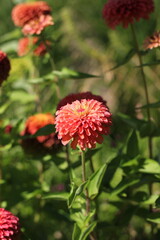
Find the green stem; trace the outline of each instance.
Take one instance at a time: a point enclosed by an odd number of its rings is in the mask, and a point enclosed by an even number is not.
[[[149,105],[150,101],[149,102],[149,97],[147,83],[144,72],[143,66],[143,62],[139,47],[135,31],[133,24],[131,24],[131,28],[134,42],[135,42],[135,45],[139,61],[141,74],[144,86],[145,97],[146,99],[147,108],[146,109],[148,122],[150,123],[151,126],[151,117]],[[152,139],[149,135],[148,141],[149,151],[149,157],[152,158],[153,156],[152,143]]]
[[[82,182],[86,182],[86,175],[85,160],[85,152],[83,151],[81,151],[81,155],[82,167]],[[90,210],[90,200],[88,192],[88,189],[85,190],[86,202],[86,211],[87,215],[89,214]],[[96,238],[93,232],[91,232],[89,236],[90,240],[96,240]]]
[[[140,69],[143,82],[145,95],[147,108],[146,107],[147,118],[150,125],[151,127],[151,115],[149,105],[150,104],[147,83],[145,75],[143,66],[143,62],[139,47],[137,39],[135,30],[133,24],[131,24],[131,29],[133,37],[133,41],[134,40],[137,53],[137,54],[139,61]],[[150,135],[148,138],[149,157],[150,158],[154,157],[153,156],[152,138]],[[153,191],[152,187],[152,183],[151,182],[148,186],[149,190],[150,197],[151,196]],[[149,206],[149,210],[152,214],[153,211],[153,207],[151,203]],[[151,233],[153,237],[153,223],[151,226]]]
[[[86,182],[86,176],[85,161],[85,152],[83,151],[81,151],[81,155],[82,167],[82,182]],[[87,188],[85,191],[86,199],[86,213],[88,214],[90,211],[90,201],[88,193],[88,192]]]

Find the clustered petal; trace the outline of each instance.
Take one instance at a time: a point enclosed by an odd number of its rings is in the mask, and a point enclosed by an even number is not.
[[[31,34],[40,34],[44,28],[50,25],[54,25],[53,20],[51,14],[51,9],[46,2],[42,1],[36,1],[38,2],[25,3],[19,4],[14,7],[12,11],[12,19],[15,25],[23,28],[22,30],[25,35]]]
[[[5,53],[1,51],[0,52],[0,86],[4,80],[6,80],[9,75],[9,72],[11,68],[9,59],[8,58],[6,54],[7,53]]]
[[[121,25],[125,28],[127,28],[129,24],[132,24],[135,20],[138,21],[142,18],[144,19],[148,19],[149,18],[149,14],[153,12],[154,8],[154,4],[153,0],[108,0],[103,9],[103,16],[105,20],[109,27],[113,29],[118,25],[123,24]]]
[[[110,127],[112,123],[111,118],[111,114],[108,109],[106,105],[99,101],[92,99],[83,99],[81,100],[77,100],[60,108],[56,113],[56,130],[58,133],[58,138],[61,139],[63,145],[65,145],[72,140],[71,146],[74,150],[77,145],[83,150],[87,148],[95,148],[97,143],[102,143],[103,139],[102,135],[108,135],[110,131]]]
[[[59,102],[57,106],[57,110],[61,109],[60,108],[68,103],[70,104],[76,100],[89,99],[93,99],[103,103],[105,106],[106,102],[102,97],[97,95],[93,95],[92,93],[88,91],[89,92],[76,93],[70,94],[68,95]]]
[[[20,232],[20,226],[18,217],[14,216],[11,212],[8,211],[3,208],[0,208],[0,240],[11,240],[15,239],[15,238]]]
[[[155,32],[152,36],[151,36],[147,38],[144,42],[144,47],[147,51],[147,49],[151,49],[155,48],[160,47],[160,31]]]
[[[40,113],[29,117],[26,122],[25,124],[25,128],[21,135],[25,136],[30,135],[34,135],[40,128],[45,127],[45,126],[50,124],[54,125],[55,123],[55,119],[53,115],[49,113]],[[59,141],[58,140],[55,133],[53,133],[48,135],[42,136],[40,136],[36,137],[36,140],[40,143],[42,143],[44,147],[48,147],[49,148],[53,146],[54,144],[58,144]]]
[[[26,37],[25,38],[21,38],[18,43],[18,54],[19,56],[23,56],[30,52],[32,48],[34,48],[33,53],[33,55],[38,56],[43,56],[47,51],[46,46],[46,44],[49,48],[51,44],[49,41],[45,41],[45,45],[43,42],[39,41],[39,38],[37,37],[30,38]]]

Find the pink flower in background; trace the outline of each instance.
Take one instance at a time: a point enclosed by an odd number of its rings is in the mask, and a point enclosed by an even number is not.
[[[12,11],[12,19],[15,25],[23,28],[22,30],[25,35],[31,34],[40,34],[44,28],[50,25],[54,25],[53,20],[51,14],[51,9],[46,2],[42,1],[38,1],[36,2],[26,3],[22,3],[15,6]]]
[[[142,18],[144,19],[148,19],[149,18],[149,14],[153,12],[154,8],[154,4],[153,0],[108,0],[103,9],[103,17],[105,20],[108,26],[113,29],[118,25],[122,24],[123,27],[127,29],[128,25],[134,23],[135,20],[138,21]]]
[[[106,105],[99,101],[92,99],[83,99],[81,100],[77,100],[60,108],[56,113],[56,130],[58,133],[58,138],[61,139],[63,145],[68,144],[71,140],[71,146],[74,150],[77,145],[83,150],[87,148],[95,148],[97,143],[102,143],[103,139],[102,135],[108,135],[110,131],[110,127],[112,123],[111,118],[111,114],[108,109]]]
[[[14,240],[19,235],[20,231],[19,219],[10,212],[2,208],[0,208],[0,240]]]
[[[155,48],[160,47],[160,31],[155,32],[152,36],[151,36],[147,38],[144,42],[144,47],[147,51],[147,49],[151,49]]]
[[[23,56],[27,54],[31,51],[32,48],[34,48],[33,53],[33,55],[38,56],[42,56],[47,52],[46,45],[49,47],[50,47],[51,43],[48,41],[45,42],[45,45],[43,42],[39,42],[39,38],[37,37],[30,38],[24,37],[26,38],[21,38],[18,43],[18,54],[19,56]]]
[[[9,59],[8,58],[6,54],[7,53],[5,53],[1,51],[0,52],[0,86],[4,80],[6,80],[9,75],[9,72],[11,68]]]
[[[83,92],[81,93],[76,93],[70,94],[68,95],[64,98],[58,103],[57,110],[61,109],[60,108],[68,103],[70,104],[75,101],[77,100],[88,99],[93,99],[103,103],[104,104],[106,104],[106,102],[101,96],[95,95],[94,95],[90,92]]]

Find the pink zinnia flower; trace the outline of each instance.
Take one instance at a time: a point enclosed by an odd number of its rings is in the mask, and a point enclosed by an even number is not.
[[[7,53],[5,53],[1,51],[0,52],[0,86],[4,80],[6,80],[9,75],[9,72],[11,68],[9,59],[8,58],[6,54]]]
[[[17,239],[15,238],[19,235],[20,231],[19,219],[10,212],[2,208],[0,208],[0,240],[10,240]]]
[[[155,32],[152,36],[151,36],[147,38],[144,42],[144,47],[147,51],[147,49],[151,49],[155,48],[160,47],[160,31]]]
[[[88,99],[93,99],[103,103],[105,106],[106,102],[102,97],[97,95],[93,95],[92,93],[88,91],[89,92],[76,93],[70,94],[68,95],[64,98],[58,103],[57,110],[61,109],[60,108],[68,103],[70,104],[75,101],[77,100]]]
[[[121,25],[125,28],[127,28],[129,24],[132,24],[135,20],[138,21],[142,18],[144,19],[148,19],[151,12],[153,12],[154,8],[154,4],[153,0],[108,0],[103,9],[103,16],[105,20],[109,27],[110,27],[113,29],[118,25],[123,24]]]
[[[63,145],[65,145],[72,140],[71,146],[74,150],[77,145],[83,150],[87,148],[95,148],[97,143],[102,143],[103,139],[102,135],[108,135],[110,131],[110,127],[112,123],[111,118],[111,114],[108,109],[106,105],[99,101],[92,99],[83,99],[81,100],[77,100],[60,108],[56,113],[56,130],[58,133],[58,138],[61,139]]]
[[[39,39],[38,37],[33,37],[32,39],[30,38],[24,37],[26,38],[21,38],[18,43],[18,54],[19,56],[23,56],[27,54],[33,47],[37,45],[37,47],[35,47],[33,51],[33,55],[38,56],[43,56],[47,51],[46,46],[46,44],[49,48],[51,44],[49,41],[45,41],[45,45],[43,42],[39,42]],[[37,44],[38,41],[39,43]]]
[[[16,26],[19,26],[23,28],[22,30],[25,35],[32,34],[40,34],[44,28],[50,25],[54,25],[53,20],[51,15],[51,9],[46,2],[42,1],[36,1],[38,2],[25,3],[19,4],[14,7],[12,11],[12,19]]]

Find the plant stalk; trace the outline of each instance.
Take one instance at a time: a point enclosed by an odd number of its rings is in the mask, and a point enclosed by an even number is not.
[[[131,29],[133,37],[133,41],[134,40],[137,53],[137,54],[139,61],[141,74],[143,82],[145,95],[147,108],[146,107],[147,118],[151,128],[151,115],[149,105],[150,104],[149,97],[148,88],[146,79],[143,66],[143,62],[139,47],[137,39],[135,30],[133,24],[131,24]],[[151,158],[152,160],[153,155],[153,151],[152,138],[150,135],[148,138],[148,139],[149,158]],[[148,186],[150,196],[151,196],[153,192],[153,188],[152,183],[149,183]],[[152,237],[154,233],[154,227],[152,223],[151,225],[151,233]],[[151,203],[149,206],[149,210],[151,214],[153,211],[153,207]]]

